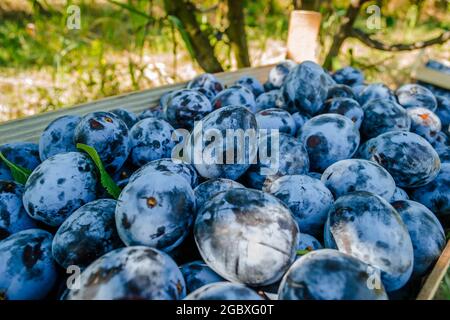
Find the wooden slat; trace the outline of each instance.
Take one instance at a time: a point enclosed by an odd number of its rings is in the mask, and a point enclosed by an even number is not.
[[[450,242],[449,240],[446,246],[440,257],[436,263],[433,269],[427,278],[416,300],[432,300],[436,293],[442,280],[450,266]]]
[[[108,111],[117,108],[125,108],[134,112],[140,112],[146,109],[154,107],[158,105],[160,97],[167,92],[177,90],[186,86],[186,82],[173,85],[168,85],[155,88],[108,98],[88,103],[76,105],[74,106],[11,121],[0,124],[0,144],[19,141],[24,141],[37,142],[41,133],[52,120],[65,115],[83,115],[95,111]],[[269,70],[274,66],[272,65],[258,67],[241,69],[239,71],[219,73],[215,75],[226,85],[230,85],[244,75],[249,75],[253,76],[262,82],[266,82]]]
[[[434,85],[445,89],[450,90],[450,75],[427,67],[422,65],[415,70],[412,75],[414,79]]]

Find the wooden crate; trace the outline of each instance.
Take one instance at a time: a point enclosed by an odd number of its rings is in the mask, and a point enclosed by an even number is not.
[[[185,87],[186,83],[179,83],[181,84],[169,85],[108,98],[55,111],[41,114],[34,116],[11,121],[4,123],[0,123],[0,144],[11,142],[24,141],[37,142],[41,133],[49,123],[56,118],[65,115],[80,115],[99,110],[106,111],[121,107],[134,112],[139,112],[158,105],[160,97],[165,93]],[[425,281],[423,287],[418,296],[419,300],[432,300],[443,277],[449,267],[450,259],[450,242],[449,240],[444,251]],[[242,69],[237,71],[221,73],[216,75],[224,84],[228,85],[233,83],[243,75],[249,75],[253,76],[262,82],[266,81],[269,71],[273,65],[259,67]]]

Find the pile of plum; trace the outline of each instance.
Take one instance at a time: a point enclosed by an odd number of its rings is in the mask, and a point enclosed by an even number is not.
[[[272,68],[264,85],[252,77],[244,77],[227,88],[212,74],[203,74],[190,81],[186,88],[162,96],[159,107],[149,109],[138,115],[123,109],[57,118],[42,133],[39,143],[17,142],[0,146],[0,152],[7,161],[0,161],[0,299],[250,299],[406,299],[414,296],[446,244],[445,228],[450,220],[450,92],[425,84],[406,84],[393,91],[382,83],[366,83],[362,72],[352,67],[343,68],[331,74],[310,60],[299,64],[287,60]],[[241,163],[189,162],[209,144],[197,141],[207,128],[222,133],[230,131],[272,129],[258,137],[258,141],[270,144],[278,139],[277,170],[269,170],[267,159],[252,151],[259,146],[238,142],[225,146],[223,153],[239,151],[256,156]],[[96,149],[105,170],[121,191],[115,198],[104,188],[102,172],[92,156],[78,148],[80,143]],[[18,183],[9,163],[31,171],[24,184]],[[172,156],[180,140],[186,145],[181,160]],[[450,74],[450,68],[431,60],[428,66]],[[209,160],[224,156],[219,152],[211,152]],[[182,136],[179,129],[189,133]]]

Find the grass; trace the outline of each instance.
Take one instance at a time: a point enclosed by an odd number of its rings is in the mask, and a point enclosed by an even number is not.
[[[188,79],[201,71],[186,50],[180,35],[166,20],[161,0],[118,0],[123,4],[132,3],[137,9],[151,16],[152,20],[124,9],[108,0],[82,0],[74,1],[52,0],[38,0],[45,11],[33,9],[32,0],[3,0],[0,4],[0,64],[0,121],[16,118],[135,90],[139,90]],[[436,46],[419,51],[400,53],[388,53],[369,49],[356,40],[348,39],[335,63],[336,68],[349,64],[362,68],[365,72],[369,81],[383,81],[393,86],[410,81],[411,66],[417,61],[427,57],[450,60],[450,45]],[[284,56],[290,6],[290,0],[247,1],[246,27],[253,66],[281,61]],[[420,22],[416,21],[410,5],[405,9],[387,8],[380,37],[387,41],[411,41],[428,38],[440,28],[449,28],[450,20],[443,9],[433,9],[432,15],[426,7]],[[204,12],[200,17],[201,28],[207,31],[221,62],[227,70],[236,68],[224,34],[223,18],[221,10]],[[324,15],[321,42],[325,52],[339,19],[344,13],[348,0],[332,1],[335,9]],[[71,30],[65,26],[68,16],[67,9],[70,4],[79,5],[81,14],[81,29]],[[218,2],[213,0],[195,1],[200,8],[207,8]],[[363,28],[366,17],[364,13],[356,23]]]

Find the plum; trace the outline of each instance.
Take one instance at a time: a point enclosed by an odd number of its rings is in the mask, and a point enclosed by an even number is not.
[[[242,284],[239,284],[227,282],[218,282],[216,283],[211,283],[199,288],[187,296],[186,296],[185,300],[264,300],[256,292]]]
[[[115,212],[117,201],[110,199],[103,199],[88,203],[76,210],[72,215],[67,218],[57,231],[53,239],[52,248],[53,257],[62,267],[66,269],[71,265],[75,265],[81,268],[85,268],[96,259],[108,252],[123,246],[116,229],[115,222]]]
[[[126,245],[145,245],[169,252],[181,243],[186,237],[193,222],[195,210],[195,198],[193,190],[185,178],[175,173],[151,170],[142,170],[134,176],[120,194],[115,214],[116,223],[119,236]]]
[[[340,251],[359,259],[364,262],[377,268],[381,271],[381,279],[387,291],[394,291],[405,285],[410,278],[413,268],[413,245],[408,230],[397,211],[383,198],[373,193],[362,191],[357,191],[338,198],[329,214],[325,229],[325,245],[329,248],[336,248]]]
[[[328,212],[332,207],[334,199],[332,194],[328,188],[319,180],[310,177],[305,175],[287,175],[277,179],[264,188],[265,191],[273,195],[282,201],[291,211],[296,222],[301,232],[305,232],[314,236],[319,236],[322,234]]]
[[[394,194],[396,187],[395,182],[390,173],[376,162],[360,159],[346,159],[335,163],[326,169],[322,175],[321,180],[325,185],[333,194],[337,198],[348,193],[356,191],[368,191],[379,195],[389,201]]]
[[[393,195],[389,201],[391,203],[396,202],[394,201],[405,200],[409,200],[409,196],[408,196],[407,192],[399,187],[396,187]]]
[[[281,107],[283,103],[281,95],[279,90],[271,90],[273,91],[266,92],[259,95],[255,102],[256,106],[255,112],[258,112],[266,109],[270,109],[274,108]]]
[[[392,203],[392,205],[400,215],[408,230],[412,241],[414,252],[414,264],[412,277],[419,277],[425,274],[432,264],[438,259],[446,244],[445,233],[439,221],[434,214],[430,210],[420,203],[409,200],[400,200]]]
[[[241,85],[248,88],[253,94],[255,98],[256,98],[260,97],[258,96],[264,93],[264,88],[260,82],[255,78],[250,76],[243,76],[234,84]]]
[[[208,284],[226,281],[216,273],[206,264],[202,261],[194,261],[180,266],[180,270],[185,280],[186,284],[186,290],[188,294]]]
[[[299,112],[296,112],[292,114],[292,116],[296,124],[296,132],[298,132],[303,125],[310,119],[308,116],[304,115]]]
[[[64,220],[80,207],[96,198],[97,177],[94,164],[85,154],[74,152],[69,152],[55,155],[47,159],[34,170],[26,183],[23,198],[24,207],[31,217],[48,225],[56,227],[62,224]]]
[[[12,235],[0,242],[0,297],[4,300],[30,300],[43,299],[52,289],[56,281],[57,275],[56,267],[52,258],[51,248],[52,236],[49,232],[38,229],[28,229]]]
[[[213,109],[217,109],[229,106],[236,105],[244,106],[253,112],[256,112],[256,103],[255,98],[252,92],[248,88],[241,85],[234,85],[222,91],[218,94],[216,96],[211,103],[213,108]]]
[[[446,97],[438,96],[436,97],[437,101],[437,104],[436,115],[440,118],[442,125],[443,128],[449,130],[450,126],[450,97]]]
[[[304,174],[308,172],[310,167],[310,163],[307,151],[301,142],[297,139],[289,135],[281,133],[282,134],[271,134],[264,136],[259,139],[259,151],[256,164],[252,164],[242,178],[242,182],[247,186],[257,189],[261,189],[272,181],[281,176],[299,174]]]
[[[327,113],[336,113],[345,116],[350,119],[354,122],[356,127],[359,129],[364,118],[364,112],[357,101],[353,99],[347,98],[332,98],[334,99],[329,99],[324,103],[325,107],[324,108]]]
[[[151,118],[151,117],[159,119],[164,119],[164,116],[163,109],[161,106],[157,106],[152,108],[144,110],[143,112],[139,114],[138,119],[138,120],[142,120],[147,118]]]
[[[431,143],[433,147],[438,154],[442,163],[446,162],[450,162],[450,135],[446,135],[445,133],[441,131],[442,132],[437,132],[435,136],[432,139]]]
[[[329,77],[321,66],[311,61],[305,61],[293,68],[286,78],[281,90],[285,103],[287,108],[295,109],[307,115],[312,116],[320,113],[323,109],[323,103],[327,96],[328,89],[330,84]]]
[[[308,251],[308,252],[316,250],[323,249],[323,247],[321,243],[314,236],[301,232],[303,233],[300,233],[296,249],[298,251]]]
[[[10,235],[26,229],[36,228],[37,226],[34,220],[32,220],[24,209],[22,199],[24,188],[22,185],[12,181],[8,181],[0,180],[0,241]]]
[[[328,90],[327,97],[327,99],[342,98],[346,98],[356,100],[356,97],[351,87],[348,86],[343,84],[335,84],[337,85],[330,86]]]
[[[266,109],[259,112],[255,115],[257,123],[258,129],[267,129],[269,130],[274,129],[280,132],[285,133],[291,135],[295,135],[296,131],[296,125],[295,121],[291,115],[286,111],[282,109],[278,108],[274,108],[270,109]]]
[[[421,107],[426,108],[432,111],[435,111],[437,106],[437,102],[435,97],[431,91],[424,87],[418,84],[405,84],[396,90],[396,94],[399,104],[406,108],[417,107]]]
[[[194,90],[205,96],[211,102],[215,97],[216,96],[214,92],[205,88],[201,87],[197,88],[192,89]]]
[[[346,117],[338,114],[323,114],[312,118],[306,122],[298,133],[300,140],[305,146],[308,152],[312,171],[322,172],[332,164],[340,160],[351,158],[356,151],[359,145],[360,137],[358,129],[352,121]]]
[[[142,175],[152,171],[165,172],[169,172],[180,175],[182,177],[194,188],[198,185],[199,179],[198,175],[195,169],[191,164],[169,158],[162,158],[164,159],[155,160],[148,163],[135,172],[130,179],[130,181],[134,181],[134,180]]]
[[[411,120],[407,112],[404,108],[394,101],[383,99],[372,99],[363,106],[364,116],[360,129],[361,135],[367,140],[389,131],[409,131],[411,124]]]
[[[235,181],[228,179],[220,178],[215,179],[211,179],[204,182],[200,184],[194,189],[194,193],[196,198],[196,203],[197,209],[200,209],[208,200],[212,198],[219,193],[233,188],[245,188],[243,185]]]
[[[120,169],[127,159],[130,151],[129,144],[129,133],[126,125],[119,117],[112,113],[106,112],[94,112],[84,116],[76,127],[74,137],[75,143],[80,143],[88,145],[96,149],[107,171],[113,173]]]
[[[116,109],[109,111],[119,117],[126,125],[129,128],[127,129],[131,129],[139,120],[137,115],[130,111],[126,109],[122,108],[116,108]]]
[[[439,156],[430,144],[423,138],[416,134],[410,132],[395,131],[388,132],[371,139],[361,146],[358,152],[359,157],[376,162],[385,168],[395,180],[397,186],[401,187],[414,188],[423,186],[433,181],[439,172],[441,166]]]
[[[280,63],[275,66],[269,71],[268,80],[268,85],[273,89],[277,89],[281,88],[285,81],[288,75],[297,64],[293,61],[291,60],[287,60]]]
[[[196,90],[188,89],[182,89],[171,94],[165,106],[163,107],[164,117],[175,129],[182,128],[190,130],[194,125],[195,121],[201,120],[205,116],[212,111],[211,103],[206,96],[200,93]]]
[[[20,166],[29,170],[34,170],[41,162],[39,154],[39,147],[37,144],[25,142],[17,142],[5,144],[0,146],[0,151],[3,155],[3,156],[16,165]],[[0,158],[0,180],[13,180],[10,170]]]
[[[222,83],[213,75],[208,73],[206,73],[196,77],[189,82],[187,86],[188,89],[203,88],[213,92],[216,95],[221,91],[225,88],[224,87]]]
[[[154,118],[148,118],[137,122],[130,131],[130,155],[133,165],[139,167],[144,165],[151,161],[163,158],[169,158],[172,154],[172,150],[176,144],[173,138],[174,131],[175,129],[167,122],[163,120]]]
[[[435,113],[430,110],[426,108],[420,107],[411,107],[407,109],[407,113],[411,120],[411,131],[425,138],[428,142],[432,143],[435,138],[437,133],[441,131],[441,122],[439,118]]]
[[[249,167],[254,161],[257,151],[257,147],[255,142],[257,125],[255,117],[245,106],[227,106],[214,111],[207,116],[199,123],[195,127],[187,139],[186,148],[186,158],[187,162],[191,163],[202,177],[209,179],[216,178],[226,178],[235,180],[241,176]]]
[[[112,178],[117,185],[121,188],[122,188],[127,184],[128,184],[130,178],[135,171],[136,173],[137,167],[132,164],[130,158],[129,158],[121,168],[121,169],[116,172],[112,177]]]
[[[373,100],[380,99],[384,100],[388,100],[396,102],[396,98],[394,92],[389,88],[385,85],[381,83],[374,83],[366,86],[360,93],[358,97],[358,101],[362,107],[363,105]]]
[[[186,293],[185,282],[181,273],[174,261],[166,254],[156,249],[142,246],[130,246],[132,247],[119,248],[104,255],[95,261],[81,273],[79,280],[80,282],[80,288],[74,288],[68,292],[66,299],[69,300],[176,300],[183,299]]]
[[[333,79],[339,84],[342,84],[350,86],[362,85],[364,82],[364,75],[362,71],[358,69],[349,66],[338,70],[332,75]]]
[[[262,286],[274,283],[279,280],[295,258],[299,232],[290,210],[275,197],[269,194],[256,190],[238,188],[219,193],[204,205],[198,213],[194,227],[194,236],[202,258],[211,268],[221,276],[229,281],[242,283],[251,286]]]
[[[39,142],[39,150],[40,160],[43,161],[56,154],[61,153],[77,151],[74,141],[74,137],[75,129],[82,117],[76,116],[68,115],[56,118],[46,127],[41,135]]]
[[[370,288],[369,285],[371,279],[372,273],[377,272],[372,267],[353,257],[335,250],[326,249],[311,252],[303,256],[294,263],[283,278],[280,287],[278,296],[280,300],[388,300],[387,295],[382,285],[378,288]]]
[[[416,201],[424,205],[428,208],[440,218],[445,219],[450,217],[450,163],[443,163],[441,166],[441,170],[434,180],[423,186],[410,191],[411,199]]]

